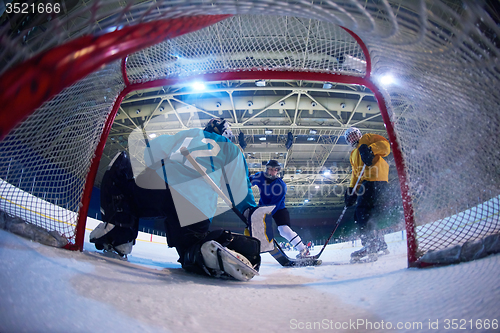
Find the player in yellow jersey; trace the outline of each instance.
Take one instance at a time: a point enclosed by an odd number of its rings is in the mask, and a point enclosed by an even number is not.
[[[350,161],[352,168],[352,174],[349,188],[345,191],[345,203],[348,207],[356,204],[355,213],[355,218],[358,226],[363,247],[359,250],[352,253],[351,258],[354,262],[368,256],[375,260],[379,251],[383,251],[388,254],[387,245],[382,237],[377,237],[375,229],[378,217],[384,213],[383,203],[380,199],[382,194],[385,189],[388,182],[389,164],[383,159],[390,154],[390,143],[381,135],[369,133],[362,135],[358,128],[352,127],[347,129],[344,135],[347,142],[353,149],[350,155]],[[354,188],[359,177],[361,177],[357,189]]]

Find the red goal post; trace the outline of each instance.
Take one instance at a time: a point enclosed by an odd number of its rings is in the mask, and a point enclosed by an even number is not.
[[[499,180],[494,178],[499,166],[498,151],[491,147],[485,147],[461,164],[465,170],[456,170],[458,177],[446,171],[455,161],[457,152],[468,147],[457,127],[472,140],[495,133],[499,125],[498,117],[488,111],[498,103],[498,96],[485,90],[475,79],[483,77],[495,86],[500,80],[495,61],[498,57],[498,45],[490,33],[499,30],[484,8],[472,2],[468,12],[442,3],[421,2],[412,9],[385,2],[377,5],[360,2],[353,6],[331,3],[292,4],[278,1],[270,8],[266,1],[214,2],[212,7],[197,1],[120,6],[115,2],[96,2],[88,9],[91,34],[53,41],[49,48],[16,59],[17,55],[3,53],[0,83],[0,104],[5,106],[0,113],[1,146],[0,177],[3,181],[0,191],[0,209],[50,230],[55,228],[72,241],[72,248],[81,250],[90,195],[104,144],[121,101],[131,91],[170,84],[195,77],[202,77],[207,80],[264,79],[297,79],[358,84],[368,87],[376,95],[392,147],[402,191],[408,242],[408,261],[411,266],[437,263],[421,261],[425,254],[476,243],[499,233],[498,210]],[[309,54],[310,48],[296,45],[309,61],[298,66],[285,57],[289,53],[271,31],[267,32],[267,56],[260,49],[255,61],[234,61],[243,52],[251,53],[253,48],[235,47],[240,43],[229,36],[226,41],[235,49],[233,59],[226,44],[217,51],[223,61],[213,66],[198,59],[203,69],[196,73],[185,68],[167,67],[172,60],[154,56],[178,36],[177,46],[193,46],[192,55],[202,48],[204,32],[211,33],[210,26],[227,30],[232,21],[253,22],[260,34],[266,29],[279,32],[285,18],[308,20],[315,24],[316,34],[308,35],[318,50]],[[364,58],[366,68],[354,70],[342,66],[325,56],[317,57],[339,49],[351,51]],[[406,86],[382,88],[372,77],[390,70],[406,82]],[[79,8],[43,25],[55,29],[77,16]],[[0,46],[19,50],[19,40],[10,37],[4,27]],[[465,78],[450,74],[467,65]],[[476,178],[469,175],[478,163],[480,171]],[[473,128],[479,124],[489,125],[479,133]],[[350,40],[336,30],[341,24]],[[485,26],[474,28],[479,17]],[[282,57],[278,63],[274,59],[281,51]],[[168,68],[159,74],[159,64]],[[456,187],[468,193],[455,194]],[[483,99],[475,104],[472,99],[479,96]],[[113,27],[120,27],[110,32],[104,30]],[[127,15],[135,17],[132,21],[126,19]],[[209,47],[202,52],[215,51]],[[472,120],[471,109],[476,111]]]

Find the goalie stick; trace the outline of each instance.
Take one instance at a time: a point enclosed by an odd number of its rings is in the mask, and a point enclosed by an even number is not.
[[[333,230],[330,235],[321,249],[319,253],[310,257],[317,260],[321,255],[325,249],[335,232],[340,224],[341,221],[348,207],[344,205],[344,208],[340,216],[337,221]],[[361,172],[354,187],[354,191],[355,191],[365,170],[366,166],[364,164]]]
[[[198,164],[194,158],[190,154],[186,147],[181,147],[180,150],[181,154],[187,158],[196,170],[203,178],[222,198],[231,208],[236,214],[245,224],[249,228],[249,224],[245,217],[237,210],[233,203],[222,191],[215,183]],[[283,266],[288,267],[292,267],[307,266],[318,265],[322,262],[316,258],[309,258],[293,259],[288,257],[281,248],[277,242],[273,238],[274,248],[270,252],[273,257]]]

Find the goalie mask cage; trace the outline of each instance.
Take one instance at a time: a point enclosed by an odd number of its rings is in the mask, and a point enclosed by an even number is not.
[[[488,4],[480,1],[263,1],[116,1],[109,1],[65,2],[56,14],[55,3],[47,2],[43,14],[3,14],[0,39],[0,209],[29,223],[58,232],[70,240],[69,249],[82,249],[88,205],[103,147],[122,99],[131,91],[199,78],[206,80],[263,79],[297,79],[358,84],[368,87],[376,96],[392,147],[400,182],[408,243],[408,260],[410,267],[470,260],[494,252],[499,246],[500,151],[499,147],[500,119],[499,25]],[[382,86],[374,78],[390,72],[398,80],[397,84]]]

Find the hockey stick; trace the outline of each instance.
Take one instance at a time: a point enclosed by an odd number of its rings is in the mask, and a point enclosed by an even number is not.
[[[210,185],[217,194],[222,197],[222,198],[239,218],[244,222],[247,227],[249,227],[249,224],[246,218],[236,208],[232,202],[225,194],[217,185],[199,165],[196,161],[190,154],[190,153],[186,147],[181,147],[180,150],[181,154],[187,158],[191,164],[195,169],[202,177],[208,185]]]
[[[333,230],[323,246],[319,253],[311,257],[315,259],[318,259],[325,249],[335,232],[340,224],[341,221],[348,207],[345,205],[343,210],[340,216],[337,221],[335,226]],[[354,187],[353,192],[355,191],[365,170],[366,166],[364,164],[361,172]]]
[[[249,224],[244,216],[237,210],[232,202],[206,173],[199,165],[196,161],[190,154],[190,153],[186,147],[181,147],[180,150],[181,154],[186,157],[195,169],[204,179],[223,199],[231,208],[242,221],[250,228]],[[279,246],[277,242],[273,238],[274,245],[274,249],[269,252],[282,266],[292,267],[316,265],[321,264],[317,257],[313,257],[300,259],[292,259],[287,256]],[[323,248],[320,253],[323,252]]]

